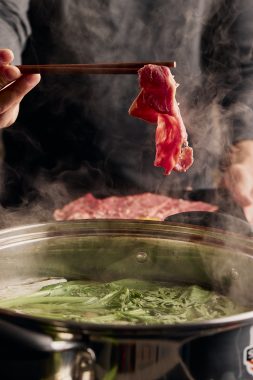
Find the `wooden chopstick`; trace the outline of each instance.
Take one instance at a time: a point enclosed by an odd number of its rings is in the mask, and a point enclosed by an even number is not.
[[[91,64],[53,64],[31,65],[21,65],[17,66],[22,74],[39,73],[74,73],[97,74],[136,74],[138,70],[142,67],[147,64],[153,64],[161,66],[166,66],[172,68],[176,67],[176,62],[172,61],[166,62],[143,62],[113,63]]]

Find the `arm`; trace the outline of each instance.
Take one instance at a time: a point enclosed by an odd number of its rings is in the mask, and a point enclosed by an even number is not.
[[[14,60],[13,50],[15,52],[16,58],[16,64],[21,62],[21,55],[30,32],[30,28],[27,16],[29,1],[27,0],[0,0],[0,46],[9,48],[12,50],[0,48],[0,128],[4,128],[9,126],[14,123],[18,115],[20,102],[25,95],[40,81],[40,75],[21,75],[20,71],[10,63]]]
[[[241,206],[245,207],[253,205],[253,139],[249,139],[240,141],[231,146],[229,154],[229,164],[226,171],[224,173],[224,178],[223,178],[225,186],[230,190],[233,197]]]
[[[229,163],[228,169],[224,175],[224,182],[226,186],[232,190],[232,194],[237,202],[245,207],[249,206],[253,204],[253,58],[252,54],[253,38],[253,5],[252,1],[246,0],[240,2],[240,11],[234,23],[232,30],[232,36],[237,46],[240,65],[240,80],[238,84],[224,100],[225,106],[231,108],[232,144],[233,144],[230,150]]]
[[[223,120],[224,124],[228,126],[230,146],[228,157],[224,159],[229,163],[224,172],[223,182],[227,187],[236,201],[243,206],[245,206],[253,204],[253,57],[252,53],[253,39],[253,2],[250,0],[221,0],[220,7],[213,15],[205,34],[202,42],[203,52],[203,62],[206,74],[212,76],[218,88],[218,99],[224,119]],[[207,40],[211,36],[212,44]]]

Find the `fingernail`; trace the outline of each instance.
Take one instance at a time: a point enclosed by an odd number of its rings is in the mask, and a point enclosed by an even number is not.
[[[5,68],[3,72],[7,80],[12,81],[16,79],[20,76],[20,72],[19,72],[18,68],[17,68],[13,66],[9,66],[5,67]]]
[[[31,85],[36,85],[38,82],[39,84],[39,82],[41,78],[40,74],[26,74],[28,75],[24,75],[24,79]]]

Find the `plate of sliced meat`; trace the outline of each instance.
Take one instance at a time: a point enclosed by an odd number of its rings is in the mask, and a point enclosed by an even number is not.
[[[54,211],[54,219],[57,220],[94,219],[121,219],[164,220],[167,216],[176,214],[181,212],[192,211],[215,211],[218,207],[207,203],[199,201],[192,201],[170,197],[163,195],[148,193],[124,196],[112,196],[101,199],[94,197],[90,192],[64,206],[62,209],[58,209]]]

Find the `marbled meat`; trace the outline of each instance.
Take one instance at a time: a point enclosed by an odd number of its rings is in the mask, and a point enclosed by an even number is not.
[[[181,116],[178,104],[175,97],[177,85],[168,67],[148,64],[138,71],[141,90],[139,94],[132,104],[129,110],[130,115],[144,120],[148,122],[157,124],[156,135],[156,155],[154,165],[160,167],[164,167],[164,175],[169,175],[172,170],[179,172],[184,172],[193,164],[193,152],[192,148],[188,146],[187,134],[185,126]]]
[[[214,211],[217,207],[206,203],[198,201],[191,201],[173,198],[162,195],[158,195],[150,193],[146,193],[134,195],[122,196],[113,196],[101,199],[96,198],[91,194],[89,193],[84,196],[67,204],[61,209],[54,210],[54,218],[57,220],[93,219],[101,219],[105,218],[110,219],[138,219],[163,220],[167,216],[186,211]]]

